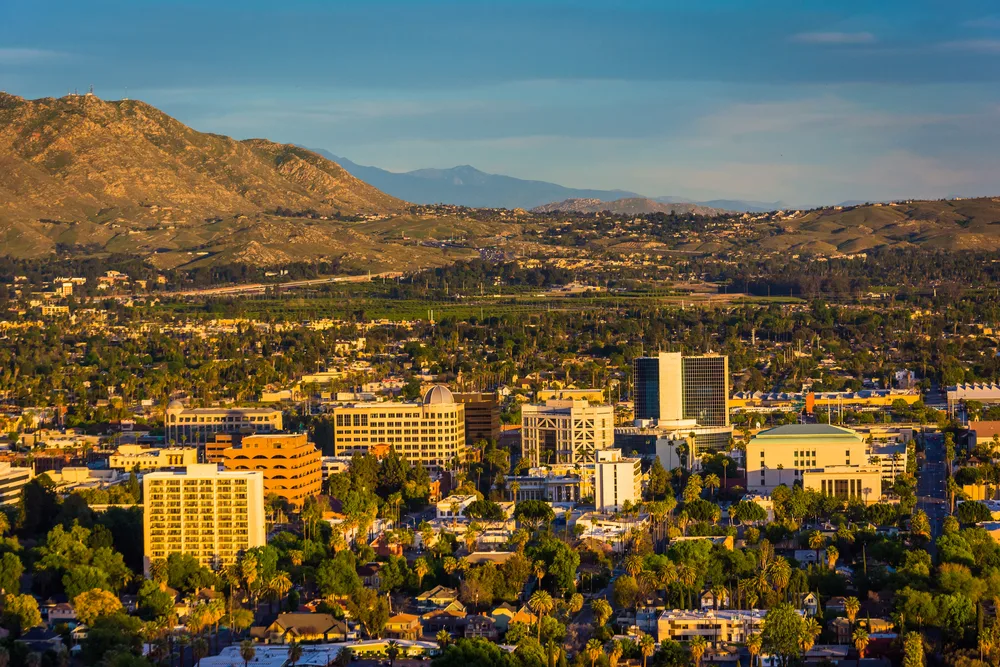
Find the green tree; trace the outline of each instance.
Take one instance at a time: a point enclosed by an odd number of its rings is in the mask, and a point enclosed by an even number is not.
[[[799,652],[799,639],[803,631],[804,623],[802,618],[790,603],[781,603],[770,609],[766,614],[763,630],[761,634],[762,638],[763,651],[777,657],[782,667],[787,667]]]
[[[73,606],[79,620],[86,625],[91,625],[101,616],[119,613],[122,609],[121,601],[114,593],[97,588],[77,594],[73,599]]]
[[[9,593],[3,596],[2,626],[10,630],[15,637],[32,628],[41,625],[42,621],[37,602],[31,595],[23,594],[13,594]]]

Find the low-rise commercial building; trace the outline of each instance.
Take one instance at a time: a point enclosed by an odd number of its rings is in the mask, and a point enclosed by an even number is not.
[[[802,471],[803,489],[815,491],[846,501],[861,501],[867,504],[877,503],[882,497],[882,469],[878,466],[865,465],[861,466],[830,466]]]
[[[175,443],[196,442],[205,442],[215,433],[265,433],[280,432],[283,428],[282,411],[268,408],[185,408],[180,401],[173,401],[168,404],[166,412],[166,439]]]
[[[262,473],[247,471],[220,471],[215,464],[197,464],[180,471],[146,473],[143,479],[144,500],[144,568],[148,575],[151,561],[166,558],[172,553],[186,553],[195,557],[203,565],[215,569],[234,563],[240,553],[248,549],[266,544],[264,506],[264,482]]]
[[[801,479],[803,471],[834,466],[859,466],[867,463],[866,446],[861,437],[850,429],[824,424],[797,424],[781,426],[763,431],[754,436],[747,445],[746,454],[747,490],[752,493],[768,495],[779,485],[793,486],[794,482]]]
[[[276,495],[284,499],[293,507],[301,508],[306,498],[320,494],[322,487],[322,473],[321,454],[314,444],[308,442],[307,434],[276,434],[272,435],[256,435],[243,437],[240,446],[227,449],[223,451],[223,465],[227,471],[258,471],[263,474],[265,495]]]
[[[195,447],[148,447],[141,445],[121,445],[109,459],[109,467],[114,469],[146,471],[182,467],[198,463],[198,453]]]
[[[665,610],[657,620],[657,640],[661,642],[669,640],[681,642],[688,642],[700,636],[712,645],[726,643],[744,643],[749,635],[761,633],[766,614],[765,610],[752,609],[748,610]]]
[[[576,503],[591,496],[593,491],[593,476],[587,468],[574,469],[570,466],[530,468],[525,474],[505,476],[505,485],[508,499],[515,502],[527,500],[541,500],[553,503],[571,502]]]
[[[22,489],[34,476],[32,468],[28,467],[17,467],[13,466],[8,462],[0,462],[0,505],[13,505],[18,503],[21,497]]]

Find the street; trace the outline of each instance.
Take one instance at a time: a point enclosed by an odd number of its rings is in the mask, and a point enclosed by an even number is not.
[[[926,443],[925,452],[925,460],[919,471],[919,478],[917,487],[918,507],[926,512],[930,521],[932,537],[935,541],[940,535],[944,518],[948,515],[948,503],[947,496],[945,451],[943,434],[937,432],[923,435]]]

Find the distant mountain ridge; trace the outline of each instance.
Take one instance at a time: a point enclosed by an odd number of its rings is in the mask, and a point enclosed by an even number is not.
[[[480,208],[528,209],[551,202],[574,198],[588,198],[609,201],[642,195],[622,190],[576,189],[542,181],[529,180],[487,173],[468,165],[464,165],[446,169],[427,168],[406,172],[393,172],[376,167],[361,165],[322,149],[309,149],[337,163],[354,176],[395,197],[418,204],[436,204],[441,203]]]

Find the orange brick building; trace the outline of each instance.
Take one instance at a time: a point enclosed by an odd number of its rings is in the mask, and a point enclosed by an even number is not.
[[[322,486],[321,453],[313,443],[308,442],[306,434],[245,435],[239,447],[232,447],[223,451],[223,465],[226,470],[254,470],[263,472],[265,497],[273,493],[287,500],[290,505],[301,509],[306,497],[320,495]]]

